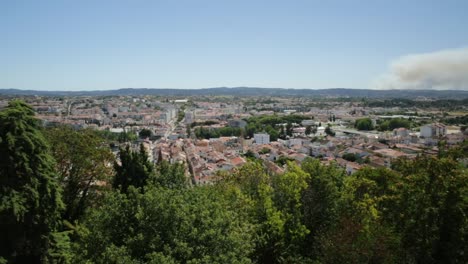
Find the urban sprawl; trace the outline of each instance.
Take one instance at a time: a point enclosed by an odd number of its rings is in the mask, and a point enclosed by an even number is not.
[[[250,160],[261,162],[270,173],[283,173],[288,161],[300,163],[308,157],[315,157],[325,164],[335,163],[351,174],[365,166],[391,168],[392,161],[401,157],[412,159],[420,155],[437,155],[440,151],[462,143],[468,138],[466,127],[468,111],[467,105],[446,103],[441,100],[426,98],[406,99],[324,98],[215,96],[184,97],[138,96],[75,97],[22,97],[36,110],[37,116],[45,126],[69,125],[77,129],[95,129],[116,137],[113,152],[118,155],[119,146],[129,144],[136,149],[142,144],[155,164],[162,160],[184,164],[187,175],[193,184],[209,184],[215,182],[220,171],[236,170]],[[0,99],[0,108],[5,107],[11,98]]]

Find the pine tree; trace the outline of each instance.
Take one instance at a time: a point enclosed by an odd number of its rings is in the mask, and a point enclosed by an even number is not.
[[[131,150],[128,144],[125,149],[120,149],[119,157],[120,159],[120,165],[116,162],[114,166],[116,173],[113,185],[114,187],[120,189],[124,193],[126,193],[129,186],[142,187],[146,185],[148,179],[154,172],[154,168],[153,164],[149,161],[148,156],[144,148],[143,144],[140,145],[140,150],[136,152]]]
[[[49,151],[49,147],[40,130],[40,123],[34,116],[34,112],[32,108],[22,101],[15,100],[10,102],[6,109],[0,112],[0,151],[1,155],[0,164],[0,256],[9,262],[18,263],[38,263],[43,261],[50,245],[51,234],[58,226],[63,204],[61,200],[60,188],[57,182],[53,159]]]

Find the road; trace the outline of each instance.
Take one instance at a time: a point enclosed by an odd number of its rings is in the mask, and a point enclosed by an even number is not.
[[[379,133],[375,131],[360,131],[353,129],[342,127],[344,128],[338,127],[332,127],[332,130],[339,132],[350,134],[354,134],[361,135],[369,137],[375,138],[379,136]]]

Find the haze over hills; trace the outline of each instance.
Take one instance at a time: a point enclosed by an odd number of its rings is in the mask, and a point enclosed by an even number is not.
[[[423,97],[436,98],[459,99],[468,98],[468,91],[460,90],[381,90],[363,89],[341,88],[319,89],[301,89],[279,88],[238,87],[229,88],[227,87],[217,87],[215,88],[185,89],[161,88],[126,88],[111,90],[73,91],[55,91],[33,90],[27,90],[8,88],[10,89],[0,89],[0,95],[8,95],[13,96],[17,95],[30,96],[36,95],[41,96],[92,96],[139,95],[187,96],[202,95],[233,95],[237,96],[241,95],[246,96],[301,96],[324,97],[358,97],[381,98],[410,98]]]

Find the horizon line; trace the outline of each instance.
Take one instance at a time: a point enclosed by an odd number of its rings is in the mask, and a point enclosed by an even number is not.
[[[295,88],[273,87],[266,87],[244,86],[218,86],[214,87],[190,88],[161,88],[145,87],[125,87],[117,88],[101,89],[87,90],[86,88],[82,90],[68,89],[58,90],[19,88],[0,88],[0,90],[10,90],[29,91],[52,92],[90,92],[109,91],[113,91],[131,89],[136,90],[136,89],[159,90],[197,90],[220,89],[237,89],[241,88],[252,89],[270,89],[293,90],[330,90],[343,89],[360,90],[383,91],[463,91],[468,92],[468,89],[432,89],[428,88],[416,89],[386,89],[364,88],[342,87],[316,88]]]

